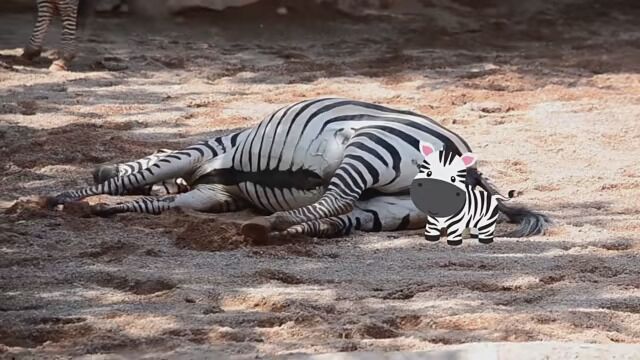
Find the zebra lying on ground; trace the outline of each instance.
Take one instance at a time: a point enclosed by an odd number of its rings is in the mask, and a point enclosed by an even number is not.
[[[475,164],[477,157],[474,153],[465,153],[459,156],[449,151],[446,147],[436,152],[434,146],[428,143],[421,142],[419,148],[425,158],[419,167],[418,175],[413,180],[410,191],[412,200],[417,207],[427,215],[425,231],[425,239],[429,241],[439,241],[442,232],[446,231],[448,245],[462,245],[463,230],[469,229],[472,237],[478,238],[479,242],[486,244],[493,242],[496,223],[498,216],[498,200],[506,201],[510,199],[497,194],[491,194],[479,187],[473,187],[466,184],[467,174],[467,168]]]
[[[61,53],[57,59],[52,63],[49,69],[53,71],[66,70],[72,60],[75,56],[76,45],[75,40],[78,17],[87,14],[93,6],[93,0],[37,0],[37,19],[34,26],[32,34],[28,43],[25,47],[21,56],[26,60],[30,61],[39,56],[42,50],[43,41],[49,26],[56,13],[60,15],[62,24],[61,45]]]
[[[353,230],[373,231],[421,228],[425,226],[426,216],[416,208],[410,198],[409,187],[424,157],[417,148],[421,140],[439,146],[445,146],[457,155],[472,151],[461,137],[428,118],[413,112],[393,109],[365,102],[332,98],[324,98],[300,102],[275,111],[255,127],[213,138],[177,151],[161,153],[128,163],[109,165],[97,168],[97,184],[77,191],[67,191],[48,199],[51,207],[99,194],[122,195],[139,188],[174,178],[183,178],[192,189],[185,193],[145,197],[121,204],[97,206],[95,212],[101,216],[125,212],[160,213],[171,208],[185,208],[210,212],[226,212],[252,207],[272,214],[268,216],[255,218],[242,225],[242,233],[258,242],[282,234],[303,234],[320,237],[331,237],[346,234]],[[521,224],[513,236],[525,236],[542,233],[548,225],[547,216],[522,208],[511,207],[499,202],[498,209],[511,220]],[[492,193],[498,193],[475,168],[471,166],[466,175],[468,185],[478,185]]]

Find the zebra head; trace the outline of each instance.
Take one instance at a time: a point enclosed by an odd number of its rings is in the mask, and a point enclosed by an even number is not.
[[[445,148],[436,151],[433,145],[425,142],[420,142],[420,151],[425,158],[419,166],[419,171],[412,182],[410,190],[411,198],[418,209],[427,214],[436,217],[448,217],[458,213],[465,206],[467,187],[466,188],[467,168],[473,165],[477,158],[475,154],[465,153],[460,156]]]

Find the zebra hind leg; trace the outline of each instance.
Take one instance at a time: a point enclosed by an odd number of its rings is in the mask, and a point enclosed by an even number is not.
[[[321,238],[329,238],[349,235],[355,230],[370,232],[387,231],[396,231],[410,229],[418,229],[425,226],[426,216],[418,210],[408,196],[380,196],[370,199],[357,201],[352,211],[346,214],[307,222],[295,225],[281,232],[274,232],[269,235],[275,238],[289,236],[302,235]]]
[[[366,152],[368,146],[354,136],[346,146],[343,159],[330,180],[327,190],[319,200],[312,204],[292,210],[277,212],[269,216],[250,220],[242,225],[242,234],[260,243],[267,242],[271,231],[282,231],[292,226],[326,218],[336,217],[351,212],[355,204],[365,189],[369,188],[394,176],[395,171],[383,160]]]

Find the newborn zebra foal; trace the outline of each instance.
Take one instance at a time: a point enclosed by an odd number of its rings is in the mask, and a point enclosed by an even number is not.
[[[330,237],[347,234],[353,230],[376,231],[420,228],[425,226],[426,216],[415,207],[409,196],[409,188],[424,158],[419,150],[419,142],[424,141],[439,147],[443,146],[458,155],[472,151],[469,145],[460,137],[431,119],[415,113],[348,99],[320,98],[286,106],[272,113],[255,127],[213,138],[177,151],[167,150],[137,161],[97,168],[96,185],[75,191],[64,192],[50,199],[51,207],[99,194],[119,195],[169,179],[183,178],[191,189],[183,193],[148,197],[122,204],[100,207],[97,212],[105,215],[131,211],[157,214],[167,209],[178,207],[211,212],[233,211],[251,206],[272,214],[248,221],[242,228],[244,235],[263,242],[277,233]],[[497,208],[511,220],[522,224],[514,236],[525,236],[543,233],[548,223],[546,216],[524,208],[511,207],[499,202]],[[472,186],[478,185],[493,194],[498,193],[473,166],[467,169],[467,183]]]
[[[62,24],[61,45],[61,54],[51,65],[49,69],[53,71],[66,70],[72,60],[75,56],[76,44],[75,40],[78,18],[79,13],[83,14],[93,0],[37,0],[37,19],[34,26],[31,38],[23,51],[22,57],[28,61],[32,60],[41,54],[43,41],[52,20],[56,14],[60,15]]]

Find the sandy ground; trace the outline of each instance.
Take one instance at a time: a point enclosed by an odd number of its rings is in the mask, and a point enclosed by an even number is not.
[[[30,14],[0,14],[0,208],[0,331],[0,357],[114,355],[132,357],[148,352],[167,356],[218,351],[241,359],[304,352],[427,350],[468,342],[571,341],[603,343],[632,343],[640,341],[640,164],[640,12],[630,0],[608,10],[580,3],[561,9],[530,8],[526,20],[502,16],[489,8],[468,8],[466,0],[430,16],[348,19],[317,12],[318,19],[268,16],[239,18],[236,13],[164,23],[98,18],[81,44],[82,54],[70,73],[48,73],[46,58],[30,66],[12,65],[31,28]],[[413,110],[429,115],[463,135],[481,157],[480,168],[502,189],[518,189],[517,201],[550,214],[558,223],[547,235],[521,239],[501,237],[489,247],[470,241],[458,248],[424,242],[419,231],[355,235],[333,240],[304,239],[270,246],[253,246],[238,235],[235,223],[250,214],[205,215],[175,212],[156,217],[130,214],[107,218],[84,217],[78,212],[48,212],[15,200],[23,196],[49,194],[89,183],[92,165],[136,158],[162,147],[178,147],[226,130],[253,125],[273,109],[295,101],[325,95],[345,96]]]

